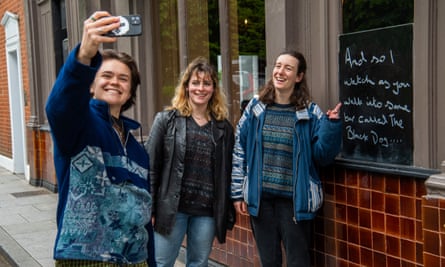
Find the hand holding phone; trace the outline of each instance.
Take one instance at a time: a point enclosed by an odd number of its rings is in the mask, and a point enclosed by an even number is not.
[[[105,34],[106,36],[117,37],[134,36],[138,36],[142,34],[142,21],[140,15],[125,15],[123,16],[118,16],[120,19],[120,27],[116,29]]]

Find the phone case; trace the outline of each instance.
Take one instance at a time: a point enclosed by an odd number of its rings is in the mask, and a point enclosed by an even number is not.
[[[138,36],[142,34],[142,21],[140,15],[126,15],[122,16],[119,16],[121,24],[121,26],[117,29],[110,32],[105,35],[109,36],[116,37],[135,36]]]

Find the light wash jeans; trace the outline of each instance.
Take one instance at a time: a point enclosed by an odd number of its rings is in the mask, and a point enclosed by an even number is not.
[[[194,216],[178,212],[176,215],[176,220],[171,233],[167,236],[164,236],[156,232],[154,236],[156,261],[158,267],[173,267],[179,252],[184,236],[187,235],[186,266],[189,267],[208,267],[208,260],[211,250],[215,234],[215,221],[213,217],[201,216]]]

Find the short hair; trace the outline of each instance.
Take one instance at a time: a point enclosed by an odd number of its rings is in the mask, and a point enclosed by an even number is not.
[[[123,104],[121,108],[121,112],[125,111],[132,107],[135,103],[136,99],[136,95],[137,89],[140,84],[140,74],[135,59],[128,54],[124,52],[119,52],[113,49],[104,49],[101,53],[103,61],[114,59],[119,61],[126,65],[130,70],[131,81],[130,90],[130,98]]]

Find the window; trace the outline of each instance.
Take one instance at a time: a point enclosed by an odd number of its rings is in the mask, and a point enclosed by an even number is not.
[[[413,23],[414,1],[412,0],[342,0],[343,18],[343,33],[346,33],[390,26],[409,23]]]
[[[415,165],[414,156],[413,118],[414,114],[413,96],[415,91],[421,89],[415,87],[413,78],[413,24],[414,4],[412,0],[343,0],[343,33],[340,37],[339,69],[340,79],[340,99],[343,104],[342,108],[344,125],[342,157],[352,159],[373,162],[395,164],[411,166]]]
[[[240,103],[253,97],[264,83],[265,57],[265,27],[264,0],[236,1],[230,1],[230,25],[226,26],[230,28],[230,55],[232,59],[232,74],[222,74],[221,57],[226,55],[221,55],[220,30],[220,25],[218,0],[204,1],[189,0],[182,2],[171,0],[162,0],[159,4],[161,44],[161,54],[162,90],[159,97],[161,108],[169,104],[182,69],[186,63],[180,61],[186,59],[187,63],[199,56],[205,56],[219,71],[220,75],[231,75],[232,81],[231,85],[232,100]],[[185,16],[178,16],[178,14],[185,14]]]
[[[233,82],[239,89],[239,98],[241,109],[258,91],[265,82],[266,52],[265,19],[264,0],[252,0],[250,1],[238,1],[237,6],[238,18],[237,16],[238,28],[238,42],[237,46],[239,49],[238,53],[239,55],[238,59],[233,62],[233,72],[232,76]]]
[[[67,34],[66,13],[65,0],[56,0],[52,2],[53,17],[53,21],[54,29],[53,27],[54,37],[54,49],[55,47],[54,53],[57,73],[64,63],[69,51],[68,44]]]

